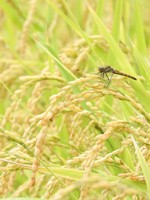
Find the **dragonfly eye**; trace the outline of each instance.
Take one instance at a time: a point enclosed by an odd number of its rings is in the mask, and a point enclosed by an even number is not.
[[[103,72],[105,67],[99,67],[98,69],[101,74]]]

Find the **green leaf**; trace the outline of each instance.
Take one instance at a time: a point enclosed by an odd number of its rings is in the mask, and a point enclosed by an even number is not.
[[[143,173],[146,183],[147,187],[147,195],[149,198],[150,200],[150,169],[147,162],[146,161],[139,148],[133,136],[132,139],[136,152],[136,153],[138,157],[139,162],[141,166]]]

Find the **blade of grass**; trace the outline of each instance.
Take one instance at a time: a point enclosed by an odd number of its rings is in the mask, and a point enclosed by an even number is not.
[[[134,59],[136,60],[137,66],[138,64],[137,70],[139,74],[140,75],[144,77],[148,82],[150,82],[150,78],[149,73],[150,75],[149,61],[141,54],[140,53],[137,48],[132,42],[130,39],[131,46],[132,44],[134,55]]]
[[[60,60],[57,54],[54,50],[52,46],[44,44],[42,44],[37,40],[34,39],[39,46],[55,61],[62,75],[65,79],[67,82],[72,81],[77,79],[77,78],[71,71],[66,68]]]
[[[112,35],[114,37],[116,41],[119,41],[120,33],[120,28],[122,21],[121,23],[122,16],[123,4],[123,0],[117,0],[115,10],[114,18],[113,22]]]
[[[72,12],[66,2],[63,1],[64,5],[65,3],[65,9],[66,7],[67,11],[71,17],[68,17],[68,15],[63,13],[63,12],[60,8],[59,9],[57,5],[56,7],[56,4],[49,0],[47,0],[47,1],[53,10],[58,13],[58,14],[64,21],[65,22],[71,27],[69,28],[72,28],[75,33],[82,38],[84,38],[90,48],[94,53],[98,61],[99,59],[99,55],[97,55],[97,52],[93,45],[92,40],[86,32],[87,31],[82,30],[78,23],[77,22],[77,21],[72,13]],[[95,65],[96,67],[96,60],[90,55],[92,54],[88,54],[89,58],[94,61],[92,62],[95,63],[94,67]]]
[[[97,4],[96,12],[99,17],[102,17],[104,10],[104,8],[105,0],[100,0],[102,1],[98,1]]]
[[[99,28],[100,31],[103,35],[110,46],[110,49],[113,53],[113,55],[117,62],[120,66],[126,66],[127,70],[127,73],[131,67],[130,68],[130,64],[127,59],[123,53],[115,40],[111,34],[112,33],[109,33],[107,29],[101,20],[96,14],[94,10],[92,8],[86,0],[87,4],[87,6],[95,22]]]
[[[146,161],[139,148],[133,136],[132,137],[132,141],[134,145],[136,152],[136,153],[138,157],[139,162],[141,166],[143,173],[146,183],[147,187],[147,195],[149,198],[150,200],[150,169]]]
[[[121,0],[117,0],[115,9],[115,13],[113,22],[112,35],[113,37],[116,41],[117,42],[119,41],[120,35],[120,31],[121,21],[122,13],[123,1]],[[113,65],[113,61],[115,61],[114,59],[114,55],[112,51],[112,49],[110,49],[108,56],[108,60],[111,64],[111,60]]]
[[[62,10],[56,6],[56,4],[49,0],[47,0],[48,4],[56,11],[69,26],[82,38],[86,39],[87,42],[91,43],[91,40],[90,39],[84,31],[82,31],[82,30],[77,22],[77,20],[74,20],[74,17],[72,13],[66,3],[65,2],[66,8],[68,12],[71,17],[72,18],[70,18],[62,12]]]
[[[141,8],[140,10],[141,5],[139,4],[143,3],[139,0],[134,0],[135,13],[134,22],[136,30],[135,32],[137,39],[137,47],[138,51],[144,55],[147,55],[147,50],[145,38],[144,31],[143,23],[142,21]]]

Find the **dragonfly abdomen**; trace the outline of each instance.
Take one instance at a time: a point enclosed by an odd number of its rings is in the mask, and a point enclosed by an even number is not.
[[[120,75],[125,76],[134,80],[138,80],[136,78],[130,75],[120,72],[116,70],[115,69],[113,73],[116,74]]]

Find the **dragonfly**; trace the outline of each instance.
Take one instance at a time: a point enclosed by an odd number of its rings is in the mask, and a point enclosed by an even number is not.
[[[108,84],[106,85],[109,85],[111,81],[113,74],[115,74],[123,76],[130,78],[134,80],[137,80],[135,77],[125,73],[119,71],[114,69],[110,66],[106,66],[104,67],[99,67],[98,70],[102,77],[104,78],[104,76],[106,76],[108,80]],[[108,76],[108,73],[111,73],[111,77]]]

